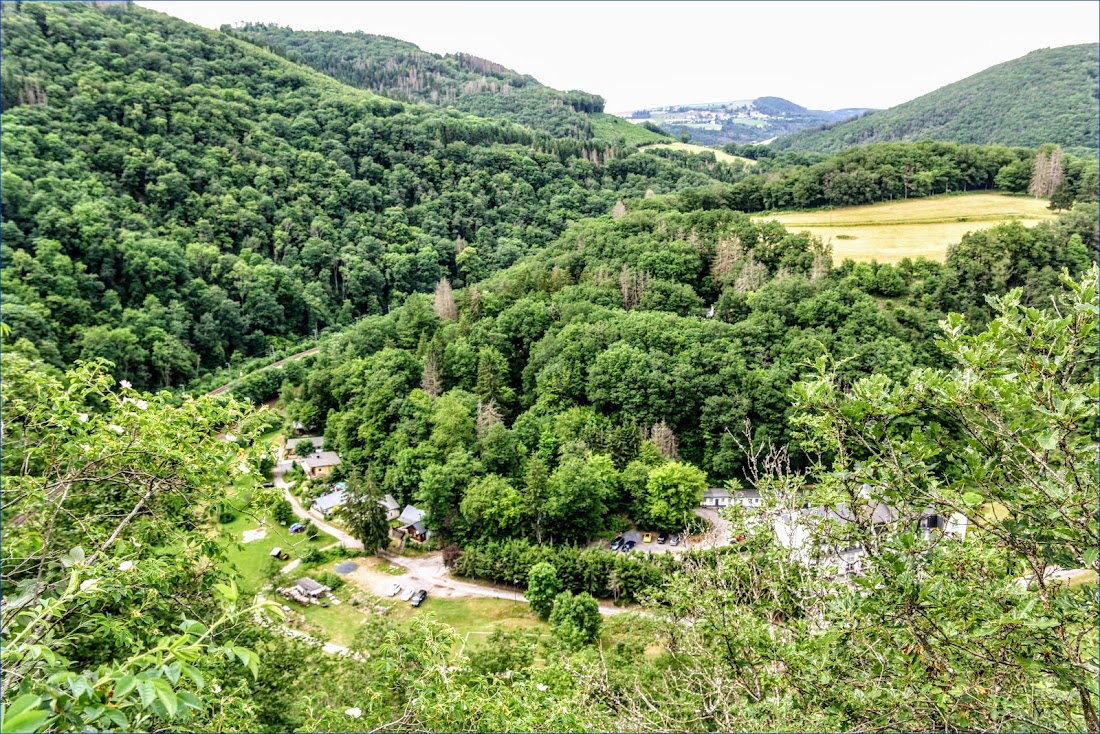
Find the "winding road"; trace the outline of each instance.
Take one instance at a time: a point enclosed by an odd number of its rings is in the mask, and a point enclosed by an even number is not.
[[[407,582],[429,591],[446,592],[440,595],[451,597],[472,597],[495,598],[513,601],[528,601],[519,591],[463,581],[455,579],[443,563],[441,552],[434,552],[414,557],[402,556],[381,550],[377,555],[396,565],[403,567],[408,573]],[[272,473],[275,486],[283,489],[284,495],[291,505],[293,512],[299,519],[312,521],[317,528],[338,540],[344,547],[363,551],[364,545],[348,533],[310,514],[290,492],[284,477],[285,472],[292,466],[292,462],[279,462]],[[600,613],[606,617],[634,610],[628,608],[622,608],[600,601]]]

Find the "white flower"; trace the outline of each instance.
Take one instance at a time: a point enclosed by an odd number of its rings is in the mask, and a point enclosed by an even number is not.
[[[114,431],[120,435],[124,433],[124,429],[120,426],[113,424],[109,424],[107,428]]]
[[[94,588],[97,585],[98,579],[88,579],[82,582],[79,587],[80,591],[87,591]]]
[[[129,389],[133,386],[132,385],[129,381],[125,380],[121,380],[120,383],[121,387],[125,389]]]
[[[226,441],[230,442],[234,442],[238,439],[237,438],[234,434],[228,432],[225,436]]]
[[[81,423],[84,423],[88,421],[89,417],[87,413],[79,413],[78,418]]]
[[[246,474],[250,474],[250,469],[245,462],[242,461],[238,466],[238,468],[242,473]]]
[[[541,691],[545,691],[547,690],[547,686],[539,682],[536,686],[537,690]]]
[[[91,449],[90,445],[86,444],[80,444],[80,446],[83,450],[85,452],[89,452],[92,450]]]
[[[221,691],[220,685],[216,684],[212,684],[211,688],[212,692],[216,693],[220,693]]]
[[[353,707],[346,710],[345,714],[354,718],[360,718],[362,714],[361,709],[357,707]]]
[[[131,560],[127,560],[120,563],[119,570],[124,572],[132,570],[134,568],[134,564]]]
[[[139,399],[134,401],[136,406],[142,410],[148,409],[148,405],[147,401]]]

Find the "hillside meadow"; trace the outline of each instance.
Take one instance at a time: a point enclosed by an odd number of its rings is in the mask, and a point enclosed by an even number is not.
[[[850,259],[860,262],[896,263],[907,257],[915,259],[921,257],[942,262],[950,245],[958,242],[965,233],[994,226],[999,223],[1016,220],[1028,226],[1055,218],[1046,199],[983,192],[940,196],[833,209],[782,213],[758,218],[762,220],[776,220],[792,231],[807,231],[832,243],[834,262]]]

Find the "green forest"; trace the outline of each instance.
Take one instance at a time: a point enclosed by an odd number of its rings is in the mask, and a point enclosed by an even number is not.
[[[854,120],[827,124],[818,129],[800,131],[775,140],[775,148],[833,153],[855,145],[890,141],[931,139],[970,143],[1036,147],[1048,143],[1095,154],[1100,136],[1100,109],[1098,105],[1098,83],[1100,79],[1100,54],[1095,43],[1037,50],[1024,56],[990,68],[918,98],[889,109],[870,112]]]
[[[6,731],[1097,731],[1097,358],[1100,221],[1096,157],[1041,126],[1020,140],[885,142],[817,151],[729,145],[753,166],[719,162],[713,154],[650,148],[613,131],[597,95],[557,91],[481,58],[432,55],[400,40],[358,33],[304,33],[266,24],[209,30],[127,3],[3,4],[2,182],[0,656],[1,728]],[[998,223],[964,234],[942,261],[836,262],[829,242],[758,217],[763,212],[860,204],[987,189],[1050,200],[1051,221]],[[481,588],[499,608],[433,594],[422,609],[363,592],[333,564],[349,558],[381,574],[434,562],[450,583]],[[310,477],[273,454],[279,437],[303,434],[341,458],[331,475]],[[228,528],[285,527],[302,519],[302,535],[285,535],[297,574]],[[423,511],[424,547],[394,546],[385,501]],[[329,587],[334,605],[284,604],[279,588],[307,572]],[[640,533],[726,539],[663,553],[614,545]],[[702,514],[703,493],[718,489],[757,499]],[[341,486],[344,507],[312,518],[296,511]],[[962,518],[965,536],[933,530],[928,518]],[[824,560],[856,550],[860,568],[845,573]],[[275,367],[270,360],[309,346],[316,350]]]
[[[504,119],[559,137],[594,138],[635,145],[662,141],[664,136],[603,113],[604,98],[578,90],[563,92],[546,87],[529,75],[522,75],[493,62],[467,54],[434,55],[404,41],[357,32],[305,32],[269,24],[245,24],[238,27],[223,27],[225,32],[312,67],[347,84],[398,100],[450,107],[482,117]]]

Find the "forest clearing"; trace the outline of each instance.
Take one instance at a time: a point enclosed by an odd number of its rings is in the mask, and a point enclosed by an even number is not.
[[[807,231],[832,243],[834,263],[848,259],[863,262],[896,263],[907,257],[914,259],[921,257],[941,262],[945,259],[948,246],[958,242],[965,233],[1013,220],[1030,226],[1056,217],[1048,208],[1046,199],[985,192],[954,194],[833,209],[784,213],[760,219],[777,220],[793,231]]]

